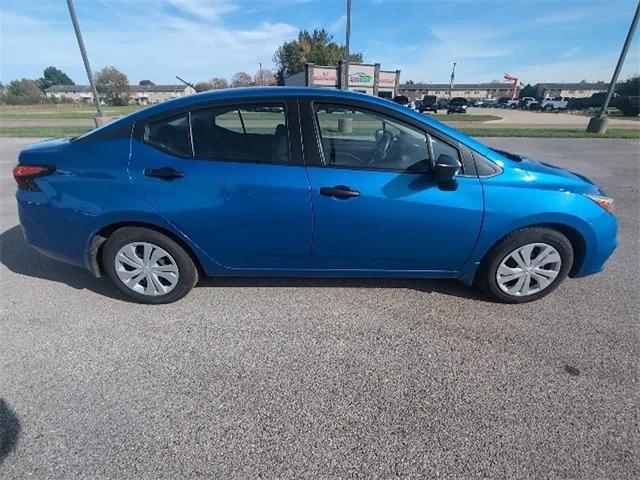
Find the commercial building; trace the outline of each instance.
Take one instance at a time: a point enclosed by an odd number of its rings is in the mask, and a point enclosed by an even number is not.
[[[399,94],[406,96],[412,100],[420,99],[425,95],[434,95],[440,98],[449,98],[458,97],[479,99],[480,98],[511,98],[513,90],[513,84],[505,82],[497,82],[495,83],[463,84],[454,84],[452,89],[450,84],[426,84],[422,83],[410,84],[404,84],[399,86]],[[519,87],[516,88],[516,97],[519,92]]]
[[[303,71],[285,78],[284,82],[285,86],[302,86],[340,89],[360,92],[387,98],[392,98],[398,94],[400,74],[399,70],[392,71],[382,70],[380,64],[359,64],[344,62],[340,62],[337,67],[315,65],[310,63],[306,64]]]
[[[511,98],[514,84],[506,82],[498,82],[496,83],[461,84],[454,84],[452,90],[449,84],[428,84],[420,83],[399,85],[399,95],[403,95],[413,100],[421,98],[425,95],[434,95],[440,98],[460,97],[472,99],[498,98]],[[534,86],[536,98],[555,97],[563,97],[580,98],[589,97],[596,93],[606,91],[608,86],[605,82],[592,83],[586,82],[578,83],[539,83]],[[516,98],[520,93],[520,85],[516,89]]]
[[[142,85],[130,85],[130,102],[144,105],[156,103],[183,96],[195,93],[195,91],[192,87],[184,85],[155,85],[146,83]],[[85,85],[56,85],[46,89],[45,94],[47,98],[54,98],[61,99],[66,98],[75,102],[84,103],[93,103],[93,95],[89,86]]]
[[[608,84],[604,82],[598,82],[594,83],[586,82],[580,82],[578,83],[539,83],[534,86],[536,98],[557,97],[583,98],[590,97],[596,93],[607,91]]]

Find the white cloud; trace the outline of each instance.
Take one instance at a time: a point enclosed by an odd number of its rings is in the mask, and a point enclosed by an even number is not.
[[[574,57],[581,51],[581,47],[572,47],[561,53],[562,58],[570,58]]]
[[[181,10],[191,15],[209,20],[216,20],[224,15],[232,12],[238,8],[238,6],[235,2],[228,0],[167,0],[168,3]]]
[[[78,12],[92,68],[96,70],[110,64],[126,73],[132,83],[147,78],[159,83],[175,83],[175,74],[194,82],[218,76],[229,78],[239,70],[255,73],[260,62],[269,67],[275,48],[298,33],[298,28],[283,22],[260,22],[240,28],[228,26],[224,15],[232,11],[233,2],[206,2],[208,8],[197,10],[205,2],[170,0],[190,14],[183,16],[172,15],[161,7],[168,4],[163,0],[143,0],[127,3],[127,15],[118,14],[118,3],[108,0],[104,15],[109,14],[112,21],[103,23],[81,11]],[[12,17],[4,12],[2,16],[1,69],[4,81],[18,77],[38,78],[46,66],[55,65],[67,72],[77,83],[86,83],[86,77],[72,28],[63,10],[55,21],[44,17]],[[94,11],[101,5],[94,5]]]

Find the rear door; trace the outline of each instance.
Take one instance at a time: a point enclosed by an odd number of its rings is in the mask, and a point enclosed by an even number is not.
[[[308,267],[311,239],[311,211],[308,183],[302,157],[296,99],[271,99],[220,105],[211,105],[160,117],[136,126],[132,143],[130,170],[131,177],[139,192],[158,213],[188,237],[221,267],[233,269],[299,269]]]
[[[398,119],[398,113],[392,118],[379,110],[373,112],[367,104],[340,104],[338,99],[335,103],[305,103],[302,111],[305,139],[305,153],[311,164],[308,168],[311,185],[314,214],[314,240],[310,267],[318,270],[429,272],[439,275],[455,272],[462,266],[474,247],[481,225],[483,210],[482,188],[475,172],[462,172],[454,184],[444,188],[434,182],[431,173],[432,158],[444,154],[463,160],[461,148],[455,144]]]

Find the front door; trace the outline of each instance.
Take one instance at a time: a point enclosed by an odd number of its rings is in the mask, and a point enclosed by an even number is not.
[[[308,182],[301,156],[300,139],[290,134],[300,129],[290,127],[292,122],[297,123],[297,105],[295,101],[275,101],[246,104],[217,106],[187,112],[168,118],[159,118],[145,125],[136,127],[140,138],[133,139],[130,174],[141,196],[167,221],[186,235],[217,264],[228,269],[299,269],[308,267],[311,241],[311,211]]]
[[[473,249],[480,229],[483,207],[482,190],[477,176],[459,176],[455,185],[440,187],[433,181],[430,172],[431,158],[444,154],[460,158],[461,153],[457,147],[402,122],[373,111],[333,104],[317,104],[308,110],[314,115],[319,136],[321,165],[308,167],[314,212],[314,240],[310,268],[324,270],[362,270],[379,271],[453,273],[461,267]]]

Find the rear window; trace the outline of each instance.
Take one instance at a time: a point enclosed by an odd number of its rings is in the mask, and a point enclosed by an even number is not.
[[[161,120],[150,123],[146,126],[144,134],[144,141],[153,146],[170,154],[183,157],[190,157],[192,152],[191,148],[189,130],[189,121],[187,113],[179,116]]]

